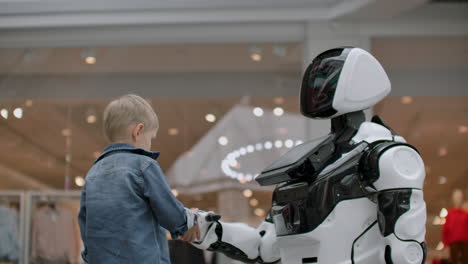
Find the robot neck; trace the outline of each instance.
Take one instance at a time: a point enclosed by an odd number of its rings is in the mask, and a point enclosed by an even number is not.
[[[343,143],[348,142],[354,135],[359,128],[362,123],[365,122],[365,115],[363,111],[356,111],[358,112],[353,112],[342,115],[332,118],[331,123],[331,132],[336,135],[337,141]]]

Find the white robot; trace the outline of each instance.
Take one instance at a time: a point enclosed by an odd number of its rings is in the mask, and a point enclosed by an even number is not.
[[[326,51],[317,56],[305,71],[301,89],[301,112],[306,117],[320,119],[331,119],[331,132],[326,136],[298,145],[267,168],[255,180],[261,185],[276,185],[272,199],[272,207],[265,221],[256,229],[241,223],[227,223],[220,221],[218,216],[211,212],[200,212],[199,223],[202,239],[193,243],[198,248],[221,252],[232,258],[248,263],[275,263],[280,261],[285,264],[321,263],[326,264],[420,264],[425,262],[426,249],[424,241],[425,235],[426,211],[422,188],[425,175],[425,166],[417,150],[391,129],[376,115],[371,122],[366,122],[363,111],[381,101],[391,90],[390,82],[383,68],[371,54],[359,48],[343,47]]]

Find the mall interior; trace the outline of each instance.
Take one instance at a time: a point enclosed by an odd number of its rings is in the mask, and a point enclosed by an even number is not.
[[[392,91],[385,99],[366,111],[366,118],[376,115],[418,150],[425,163],[424,197],[427,207],[426,235],[427,255],[425,263],[458,263],[451,258],[450,247],[443,242],[443,231],[448,214],[453,206],[453,192],[463,193],[465,198],[459,207],[468,213],[468,0],[288,0],[228,1],[224,0],[82,1],[26,1],[0,0],[0,190],[0,263],[49,263],[47,257],[60,252],[68,254],[62,263],[82,263],[80,252],[82,247],[77,220],[81,190],[86,181],[86,174],[108,143],[103,136],[103,112],[109,101],[126,94],[137,94],[146,99],[158,114],[160,125],[158,134],[151,149],[162,153],[158,159],[174,195],[187,207],[220,213],[223,221],[243,222],[255,227],[264,221],[272,205],[273,186],[261,186],[253,180],[262,170],[295,146],[330,133],[330,120],[313,120],[302,115],[299,109],[299,95],[303,72],[315,56],[328,49],[345,46],[359,47],[370,52],[382,64],[392,84]],[[220,254],[200,251],[183,242],[169,240],[172,263],[218,264],[239,263]],[[42,208],[64,211],[70,217],[59,223],[54,219],[41,219]]]

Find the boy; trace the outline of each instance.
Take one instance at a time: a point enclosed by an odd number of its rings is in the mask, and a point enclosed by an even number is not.
[[[174,197],[156,160],[159,156],[159,152],[150,152],[151,142],[156,136],[159,126],[157,116],[149,104],[141,97],[134,95],[125,95],[111,102],[104,111],[104,132],[106,137],[111,143],[104,151],[87,174],[86,183],[82,191],[79,218],[80,231],[85,248],[82,254],[84,260],[91,264],[123,263],[152,264],[170,264],[167,247],[167,240],[163,228],[169,231],[174,239],[180,237],[185,241],[192,242],[197,236],[199,240],[199,231],[196,221],[196,215],[186,208]]]

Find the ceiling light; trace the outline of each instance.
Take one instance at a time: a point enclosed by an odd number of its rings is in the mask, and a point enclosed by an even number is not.
[[[247,198],[250,198],[253,194],[253,192],[249,189],[247,189],[243,191],[243,196]]]
[[[439,215],[442,219],[443,218],[447,217],[448,213],[447,209],[446,208],[442,208]]]
[[[468,126],[462,125],[458,127],[458,131],[460,134],[464,134],[468,132]]]
[[[168,133],[170,136],[174,136],[179,134],[179,130],[176,128],[170,128],[169,130],[168,128]]]
[[[254,61],[258,62],[262,60],[262,56],[259,54],[251,54],[251,59]]]
[[[251,181],[253,178],[252,174],[246,174],[245,178],[246,178],[247,181]]]
[[[413,102],[413,98],[410,96],[405,96],[401,97],[401,103],[404,104],[409,104]]]
[[[71,135],[71,129],[67,128],[62,130],[62,135],[66,137],[72,136]]]
[[[210,113],[206,115],[205,118],[206,121],[212,123],[216,121],[216,116],[213,114]]]
[[[239,180],[239,181],[241,184],[245,184],[247,181],[248,180],[244,177],[241,177]]]
[[[95,64],[96,62],[96,58],[91,56],[85,58],[85,62],[88,64]]]
[[[264,112],[262,108],[259,107],[255,107],[253,110],[253,114],[258,117],[259,117],[263,116]]]
[[[239,151],[241,155],[245,155],[247,152],[246,148],[242,147],[239,149]]]
[[[282,97],[278,97],[274,98],[274,103],[277,104],[283,104],[284,102],[284,98]]]
[[[278,116],[282,116],[284,112],[283,108],[279,107],[275,107],[273,111],[274,115]]]
[[[252,145],[248,145],[247,148],[246,147],[248,153],[250,153],[254,152],[255,149],[254,148]]]
[[[433,220],[432,224],[437,226],[438,225],[444,225],[446,222],[446,218],[442,218],[439,216],[435,216]]]
[[[90,124],[92,124],[96,122],[97,120],[97,116],[96,111],[92,108],[88,108],[88,110],[86,112],[86,122]]]
[[[258,201],[257,199],[253,198],[251,200],[250,198],[249,204],[253,207],[257,206],[259,202]]]
[[[84,186],[85,182],[85,179],[81,176],[76,176],[75,179],[75,184],[80,187]]]
[[[446,147],[440,147],[438,151],[438,155],[441,157],[442,157],[446,156],[448,152]]]
[[[25,105],[28,107],[31,107],[33,105],[33,101],[29,99],[25,101]]]
[[[8,119],[8,110],[6,109],[2,109],[0,110],[0,114],[4,119]]]
[[[249,49],[249,51],[250,57],[253,61],[258,62],[262,60],[262,49],[256,46],[251,46]]]
[[[287,148],[291,148],[295,145],[294,144],[293,140],[289,139],[285,141],[285,145]]]
[[[257,216],[261,217],[265,216],[265,210],[261,208],[257,208],[254,210],[254,214]]]
[[[81,53],[81,58],[84,59],[85,63],[90,64],[95,64],[96,62],[96,56],[94,51],[90,49],[83,49]]]
[[[436,250],[440,251],[444,249],[444,245],[443,242],[440,241],[437,245]]]
[[[230,160],[229,161],[229,166],[234,167],[234,168],[238,166],[239,163],[238,162],[236,159],[232,159]]]
[[[283,146],[283,142],[280,140],[276,140],[274,144],[276,148],[281,148]]]
[[[17,119],[21,119],[23,115],[23,109],[21,108],[16,108],[13,110],[13,114]]]
[[[90,123],[91,124],[96,122],[97,121],[97,117],[94,115],[88,115],[86,119],[87,123]]]
[[[180,194],[179,193],[176,189],[172,189],[171,191],[174,196],[176,197]]]
[[[228,140],[225,136],[221,136],[220,138],[219,136],[218,142],[219,144],[224,146],[228,144]]]
[[[439,176],[438,179],[438,183],[441,184],[445,184],[447,182],[447,178],[444,176]]]
[[[272,148],[273,145],[272,142],[268,141],[264,143],[264,148],[268,150]]]
[[[263,148],[263,144],[259,143],[257,143],[256,145],[255,143],[255,148],[257,151],[261,151]]]

